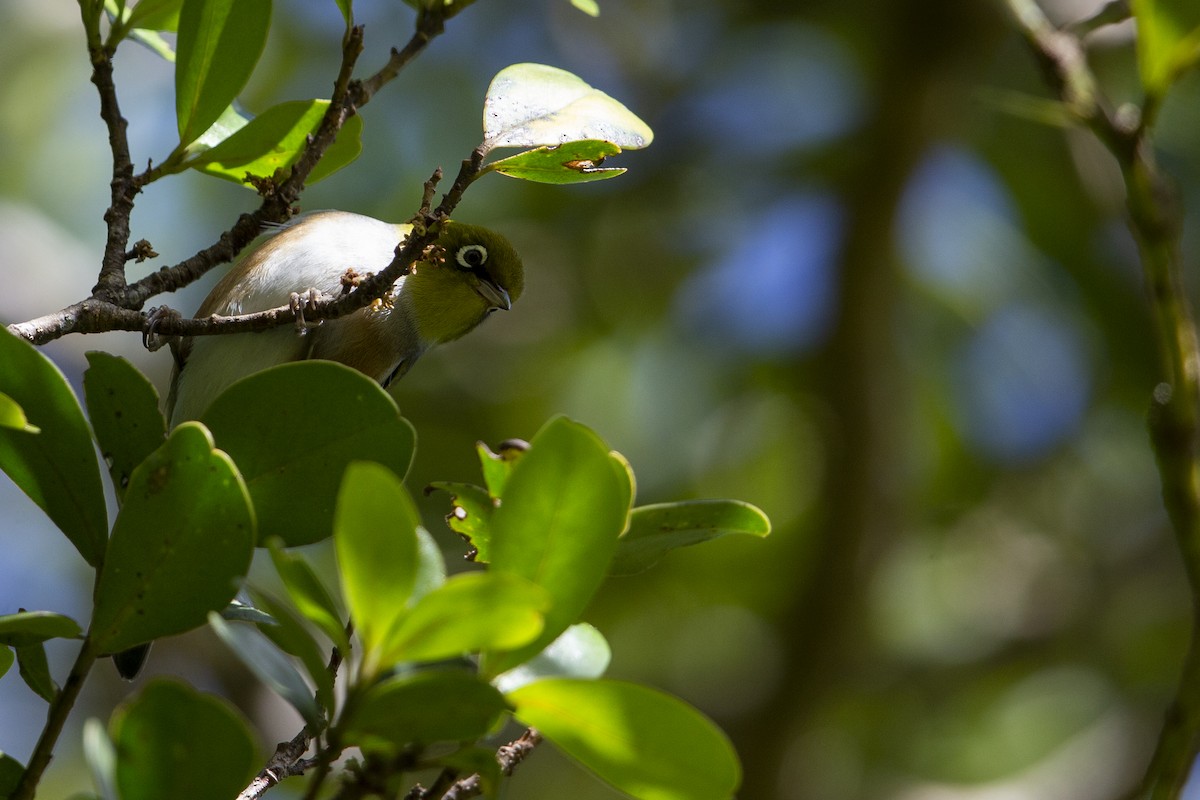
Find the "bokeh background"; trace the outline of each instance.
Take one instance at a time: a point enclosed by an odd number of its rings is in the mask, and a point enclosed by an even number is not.
[[[830,798],[915,800],[1119,797],[1135,783],[1148,757],[1187,642],[1189,600],[1162,510],[1143,418],[1156,378],[1153,336],[1116,168],[1090,136],[1047,123],[1040,74],[997,3],[989,0],[603,0],[596,20],[560,0],[478,1],[365,110],[364,157],[304,194],[304,209],[336,207],[400,221],[412,213],[433,167],[454,168],[479,140],[482,96],[493,73],[514,62],[537,61],[567,68],[626,103],[657,131],[652,148],[620,157],[629,174],[604,184],[550,188],[492,176],[472,187],[457,216],[506,231],[526,258],[528,291],[514,310],[426,358],[395,390],[421,441],[409,485],[478,478],[473,442],[531,436],[550,415],[565,412],[594,428],[634,464],[642,503],[693,497],[736,497],[762,506],[776,527],[768,541],[733,538],[674,554],[648,574],[609,581],[588,614],[615,650],[610,675],[655,684],[701,707],[730,733],[745,763],[744,799]],[[0,323],[28,319],[86,296],[100,262],[110,160],[73,1],[5,0],[0,9]],[[9,482],[0,480],[0,612],[48,608],[86,619],[91,585],[75,550]],[[253,113],[282,100],[328,96],[338,54],[340,17],[332,1],[276,0],[272,38],[243,103]],[[256,202],[250,191],[197,174],[150,186],[134,212],[134,238],[149,238],[162,258],[133,268],[134,276],[193,254]],[[264,753],[300,728],[295,716],[256,685],[211,635],[202,630],[156,647],[149,674],[173,673],[232,698],[259,726]],[[171,68],[132,42],[119,51],[116,75],[137,164],[166,156],[175,135]],[[1178,86],[1164,109],[1157,141],[1189,207],[1184,254],[1195,264],[1200,178],[1200,82],[1194,75]],[[99,668],[81,702],[43,795],[57,798],[90,785],[79,757],[79,726],[136,690]],[[513,778],[506,797],[611,799],[612,791],[544,747]],[[44,348],[78,388],[87,349],[123,353],[165,387],[170,356],[145,352],[134,334],[72,337]],[[0,680],[0,750],[27,758],[45,710],[14,672]],[[413,13],[398,0],[357,0],[370,70],[407,38]],[[1137,100],[1130,25],[1091,38],[1093,65],[1116,101]],[[442,523],[444,496],[421,500],[428,526],[456,564],[462,547]],[[1057,21],[1086,17],[1096,4],[1061,0],[1048,6]],[[190,313],[215,279],[161,301]],[[72,648],[53,645],[50,656],[61,680]]]

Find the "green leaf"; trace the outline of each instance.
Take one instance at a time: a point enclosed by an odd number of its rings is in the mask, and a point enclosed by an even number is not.
[[[244,185],[247,173],[260,177],[271,177],[277,170],[291,167],[299,158],[307,144],[307,138],[316,132],[330,104],[328,100],[289,101],[275,106],[252,119],[226,138],[188,160],[186,166]],[[347,118],[336,139],[310,174],[306,182],[311,185],[357,159],[361,151],[362,119],[357,115]]]
[[[0,392],[0,428],[6,428],[32,434],[40,433],[40,429],[30,424],[22,408],[12,398]]]
[[[180,633],[204,624],[209,611],[219,611],[229,603],[249,566],[254,544],[254,515],[245,486],[228,456],[214,448],[207,429],[192,421],[177,427],[163,445],[134,470],[124,503],[115,522],[109,552],[96,587],[91,637],[103,652],[117,652],[159,637]]]
[[[188,144],[184,151],[189,159],[178,169],[183,170],[202,154],[229,138],[248,124],[253,117],[243,112],[235,105],[230,105],[225,109],[214,123],[200,136],[192,142]]]
[[[8,646],[0,647],[0,679],[6,674],[15,661],[15,653]]]
[[[487,489],[492,498],[497,499],[501,498],[508,478],[516,462],[528,448],[528,444],[519,440],[510,440],[501,445],[498,453],[494,453],[482,442],[477,442],[476,449],[481,463],[481,467]]]
[[[747,534],[765,538],[770,532],[770,522],[764,513],[753,505],[736,500],[700,500],[635,507],[631,513],[629,530],[621,539],[610,570],[610,574],[621,575],[635,574],[650,568],[672,549],[693,545],[729,534]]]
[[[437,543],[429,533],[422,527],[418,526],[416,530],[418,542],[418,550],[417,567],[412,596],[410,600],[410,605],[420,599],[446,582],[446,567],[444,558]]]
[[[561,750],[617,789],[641,800],[730,800],[740,783],[741,772],[735,751],[723,732],[701,713],[676,698],[638,684],[604,680],[550,679],[532,683],[506,695],[516,705],[515,716],[523,723],[534,727]]]
[[[167,431],[166,421],[160,411],[157,392],[147,378],[123,358],[99,351],[91,351],[86,354],[89,365],[83,379],[87,408],[98,445],[108,468],[118,500],[122,499],[134,468],[165,442]]]
[[[509,708],[502,695],[493,687],[468,672],[456,670],[431,670],[392,677],[370,688],[346,724],[346,740],[369,750],[400,749],[412,743],[425,744],[442,741],[473,741],[489,732],[503,713]]]
[[[519,664],[542,649],[578,619],[605,575],[626,521],[631,490],[627,478],[615,468],[607,447],[591,430],[562,416],[547,423],[532,441],[529,450],[516,463],[506,485],[503,501],[494,513],[492,523],[492,570],[519,575],[547,589],[552,601],[542,635],[525,648],[485,660],[487,674],[496,674]]]
[[[600,167],[606,158],[621,152],[621,147],[611,143],[597,140],[587,140],[567,143],[556,146],[544,146],[495,161],[487,165],[484,171],[495,171],[514,178],[549,184],[565,184],[595,181],[615,177],[626,172],[626,168]]]
[[[417,602],[388,636],[381,660],[386,667],[401,661],[437,661],[487,649],[508,650],[520,647],[536,638],[543,628],[543,613],[550,600],[541,587],[512,575],[477,572],[454,576]]]
[[[183,3],[178,23],[175,78],[177,121],[181,144],[188,144],[210,127],[244,87],[264,49],[270,21],[271,0],[187,0]]]
[[[127,23],[129,28],[141,28],[153,31],[164,31],[173,32],[178,30],[179,20],[183,0],[141,0],[133,7]]]
[[[593,17],[598,17],[600,14],[600,8],[596,0],[570,0],[572,6],[586,14]]]
[[[452,511],[446,517],[447,525],[473,548],[468,555],[469,560],[479,563],[488,563],[490,559],[490,529],[491,519],[495,506],[492,498],[484,488],[470,484],[446,482],[435,482],[429,488],[447,492],[451,495]]]
[[[1151,97],[1161,97],[1180,75],[1200,61],[1200,5],[1193,0],[1133,0],[1131,6],[1137,25],[1137,51],[1139,71],[1144,89]]]
[[[245,787],[253,773],[256,747],[246,721],[227,701],[213,695],[204,694],[173,680],[156,679],[146,685],[140,694],[115,712],[110,723],[110,734],[117,750],[116,782],[121,800],[205,800],[235,796]]]
[[[611,649],[602,634],[594,627],[586,623],[578,623],[571,626],[534,658],[496,677],[493,682],[501,692],[507,693],[533,681],[551,677],[598,678],[603,675],[611,659]]]
[[[84,721],[82,736],[84,757],[92,776],[93,782],[101,796],[107,800],[117,800],[118,796],[116,789],[116,773],[117,755],[115,747],[102,722],[94,716]]]
[[[370,676],[379,666],[379,660],[388,648],[388,636],[404,615],[415,584],[418,556],[417,528],[419,517],[411,499],[400,480],[388,469],[374,462],[353,463],[346,471],[338,501],[335,522],[334,544],[345,600],[364,647],[364,672]]]
[[[53,702],[58,690],[51,676],[43,642],[14,647],[19,674],[30,689],[47,702]]]
[[[25,411],[29,424],[41,430],[36,434],[0,426],[0,467],[27,496],[42,509],[68,538],[88,563],[97,568],[102,563],[108,535],[108,522],[99,470],[88,426],[78,402],[61,372],[28,342],[6,330],[0,330],[0,391]]]
[[[266,623],[258,625],[259,630],[279,648],[300,660],[316,689],[316,701],[326,713],[322,717],[332,717],[335,706],[334,689],[334,679],[328,668],[327,656],[322,650],[321,646],[289,608],[267,595],[255,593],[257,602],[270,613],[274,620],[274,624]]]
[[[299,712],[307,724],[316,729],[323,727],[323,714],[311,690],[286,655],[261,632],[249,626],[228,623],[215,613],[210,613],[207,620],[217,634],[243,663],[268,687],[283,698]]]
[[[247,622],[255,624],[263,623],[270,624],[274,622],[273,616],[236,598],[220,611],[220,617],[229,622]]]
[[[499,147],[529,147],[552,146],[584,140],[601,140],[625,149],[640,149],[652,143],[653,133],[644,122],[620,103],[569,72],[543,64],[523,63],[505,68],[494,77],[486,94],[484,112],[484,148],[489,150]]]
[[[154,31],[142,29],[133,29],[130,33],[130,38],[140,43],[170,63],[174,63],[176,59],[175,52],[171,44],[158,33]]]
[[[280,365],[238,381],[217,398],[202,417],[220,447],[234,459],[249,489],[257,516],[261,542],[278,535],[288,547],[325,540],[332,531],[334,509],[343,472],[350,461],[377,461],[402,477],[408,470],[415,447],[415,431],[400,414],[392,398],[374,381],[352,368],[326,361],[305,361]]]
[[[348,30],[353,27],[353,19],[352,0],[336,0],[336,4],[341,12],[345,22],[347,31]]]
[[[0,750],[0,798],[5,798],[14,792],[18,783],[24,772],[24,766],[18,761]]]
[[[48,611],[23,611],[15,614],[0,616],[0,645],[19,647],[41,642],[55,638],[79,638],[83,632],[77,622],[66,616]]]
[[[322,631],[345,657],[350,649],[345,624],[331,594],[302,556],[286,552],[282,547],[278,538],[274,538],[267,542],[272,561],[292,602],[300,613]]]

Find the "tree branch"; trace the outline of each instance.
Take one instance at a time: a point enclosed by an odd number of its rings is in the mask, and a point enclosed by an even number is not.
[[[97,68],[93,80],[101,88],[102,114],[109,126],[114,162],[113,201],[105,216],[110,228],[101,275],[91,297],[50,314],[8,326],[11,331],[39,345],[71,333],[90,333],[115,330],[151,332],[152,319],[140,311],[151,297],[185,287],[219,264],[229,262],[262,232],[264,223],[285,221],[293,215],[306,180],[349,117],[353,115],[444,30],[444,22],[461,8],[437,6],[419,13],[414,34],[402,49],[394,51],[385,66],[364,81],[353,81],[353,70],[363,46],[363,26],[351,28],[343,44],[343,56],[328,110],[286,179],[277,185],[268,179],[259,186],[263,199],[259,208],[243,215],[211,245],[178,264],[167,266],[127,286],[124,269],[134,198],[152,170],[135,178],[111,76],[111,58],[89,26],[89,47]],[[157,332],[166,335],[196,335],[266,329],[294,321],[292,310],[282,307],[243,318],[222,318],[194,321],[156,319],[152,322]],[[353,312],[383,295],[392,284],[379,279],[341,298],[326,300],[314,313],[314,319],[332,318]],[[436,232],[424,231],[404,251],[404,261],[388,268],[393,283],[436,238]],[[450,214],[469,182],[452,187],[453,201],[442,204],[440,217]]]
[[[102,46],[97,37],[94,42],[89,35],[89,53],[93,69],[92,78],[100,97],[100,115],[106,125],[113,159],[113,169],[111,183],[111,205],[103,216],[107,226],[107,237],[98,280],[92,291],[94,298],[112,301],[121,297],[126,284],[124,254],[131,235],[129,223],[135,197],[140,190],[133,177],[133,169],[127,136],[127,121],[122,117],[113,78],[112,51]]]
[[[39,782],[52,757],[57,741],[61,734],[67,718],[98,655],[90,638],[85,638],[78,655],[64,684],[55,696],[47,711],[47,720],[28,763],[9,800],[32,800]]]
[[[1153,109],[1144,107],[1137,121],[1107,112],[1076,35],[1055,30],[1033,0],[1006,0],[1015,19],[1040,60],[1048,66],[1052,84],[1067,104],[1113,153],[1124,175],[1131,229],[1137,241],[1158,337],[1161,383],[1154,389],[1148,423],[1164,500],[1191,589],[1193,622],[1192,637],[1179,685],[1139,792],[1153,798],[1178,797],[1200,744],[1200,467],[1197,463],[1198,411],[1200,404],[1200,344],[1184,284],[1180,239],[1183,215],[1173,184],[1157,167],[1147,130]]]

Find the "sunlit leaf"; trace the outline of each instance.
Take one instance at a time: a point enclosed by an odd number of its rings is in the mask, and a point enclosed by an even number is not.
[[[30,344],[6,329],[0,329],[0,390],[24,411],[28,424],[38,429],[38,433],[0,426],[0,467],[27,496],[42,509],[68,538],[88,563],[98,567],[103,560],[108,534],[108,522],[99,469],[88,426],[78,402],[65,378],[55,365]]]
[[[356,370],[330,361],[304,361],[273,367],[238,381],[216,398],[201,419],[211,430],[218,446],[230,454],[247,483],[257,515],[260,543],[275,535],[290,547],[326,539],[332,533],[333,515],[342,474],[349,463],[356,460],[376,461],[402,477],[408,470],[415,447],[415,430],[400,414],[393,399],[377,383]]]
[[[18,647],[45,641],[54,638],[76,638],[82,635],[82,631],[78,623],[69,617],[56,613],[44,611],[24,611],[13,614],[0,616],[0,645]]]
[[[246,174],[262,177],[272,176],[276,170],[289,167],[298,160],[307,143],[307,138],[316,132],[329,106],[328,100],[286,101],[253,118],[226,138],[213,144],[187,161],[186,166],[245,185]],[[321,180],[354,160],[361,151],[362,119],[357,114],[346,120],[337,137],[307,179],[308,184]]]
[[[1200,61],[1200,4],[1192,0],[1132,0],[1132,10],[1137,23],[1137,48],[1138,64],[1143,86],[1149,95],[1161,97],[1180,74]]]
[[[133,7],[126,24],[132,28],[142,28],[154,31],[166,31],[173,32],[178,29],[181,8],[184,0],[140,0]]]
[[[176,59],[175,52],[171,44],[156,31],[141,29],[132,29],[129,34],[130,38],[138,42],[170,63],[174,63]]]
[[[325,634],[344,655],[348,654],[349,645],[344,622],[332,595],[303,557],[284,551],[276,537],[268,542],[272,561],[292,602],[300,613]]]
[[[419,600],[388,635],[382,660],[385,666],[400,661],[436,661],[486,649],[513,649],[532,641],[543,629],[543,613],[550,600],[541,587],[512,575],[476,572],[457,575]]]
[[[183,423],[172,432],[166,443],[135,469],[114,527],[109,552],[97,583],[93,620],[89,635],[103,652],[116,652],[162,636],[180,633],[203,624],[209,612],[221,610],[230,602],[249,566],[254,544],[254,517],[245,486],[228,456],[214,448],[207,430],[198,423]]]
[[[504,487],[515,464],[528,447],[528,443],[517,440],[510,440],[501,445],[498,452],[492,452],[490,448],[482,442],[477,442],[476,447],[477,454],[480,460],[482,472],[487,489],[492,498],[498,499],[503,496]]]
[[[594,627],[586,623],[578,623],[571,626],[541,652],[525,663],[496,677],[492,683],[503,692],[507,693],[533,681],[551,677],[598,678],[603,675],[611,659],[611,649],[602,634]]]
[[[551,146],[582,140],[602,140],[626,149],[638,149],[651,144],[653,133],[645,123],[620,103],[569,72],[543,64],[523,63],[505,68],[493,78],[486,95],[484,111],[484,147],[489,150],[499,147],[528,147]]]
[[[236,709],[219,697],[201,693],[177,681],[157,679],[114,713],[110,723],[110,734],[117,751],[116,782],[121,800],[210,800],[214,798],[233,797],[244,788],[253,772],[256,748],[248,725]]]
[[[435,482],[430,488],[447,492],[451,498],[452,510],[446,517],[447,525],[470,545],[472,550],[469,554],[469,559],[478,563],[488,563],[490,559],[490,527],[491,517],[495,507],[492,498],[484,488],[470,484],[446,482]]]
[[[181,144],[188,144],[210,127],[244,87],[265,46],[271,11],[271,0],[192,0],[183,4],[178,23],[175,78],[177,123]]]
[[[0,392],[0,427],[28,433],[39,433],[40,429],[30,424],[22,408],[12,398]]]
[[[770,522],[762,511],[750,504],[733,500],[700,500],[643,506],[634,508],[630,516],[629,530],[622,537],[610,569],[612,574],[633,574],[649,568],[670,550],[696,544],[730,534],[746,534],[765,538],[770,533]]]
[[[544,632],[533,643],[516,651],[485,660],[485,669],[490,675],[506,670],[534,655],[576,621],[604,577],[626,520],[631,489],[612,463],[607,446],[591,430],[562,416],[546,424],[533,439],[528,450],[516,463],[505,487],[504,498],[492,517],[492,570],[519,575],[545,588],[552,598]]]
[[[235,105],[229,105],[206,131],[186,147],[185,151],[188,157],[185,166],[192,163],[192,159],[196,157],[229,138],[248,124],[253,117],[245,113]]]
[[[570,0],[572,5],[579,10],[593,17],[598,17],[600,14],[600,7],[596,0]]]
[[[125,359],[104,352],[92,351],[86,354],[89,366],[84,375],[85,397],[89,415],[101,453],[108,467],[117,498],[122,499],[134,468],[166,440],[166,422],[160,410],[157,392],[147,378]]]
[[[699,712],[676,698],[638,684],[603,680],[550,679],[533,682],[505,696],[516,705],[515,716],[523,723],[534,727],[561,750],[619,790],[642,800],[730,800],[740,783],[741,772],[736,753],[724,733]]]
[[[515,178],[549,184],[563,184],[587,182],[614,177],[626,172],[626,168],[604,167],[600,166],[607,157],[620,153],[622,148],[612,143],[594,140],[563,143],[557,146],[544,146],[492,162],[485,168]]]
[[[388,636],[405,614],[415,582],[419,552],[416,534],[419,518],[412,500],[395,474],[379,464],[359,461],[346,470],[338,500],[335,521],[334,544],[344,597],[364,647],[368,674],[380,666],[379,659],[387,649]]]

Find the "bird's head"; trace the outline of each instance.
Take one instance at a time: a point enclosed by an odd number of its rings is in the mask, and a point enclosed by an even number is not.
[[[482,227],[451,221],[444,223],[430,258],[418,262],[404,281],[403,292],[409,295],[418,335],[427,342],[438,343],[454,340],[468,333],[494,310],[509,310],[522,293],[524,283],[523,264],[512,245],[500,234]]]

